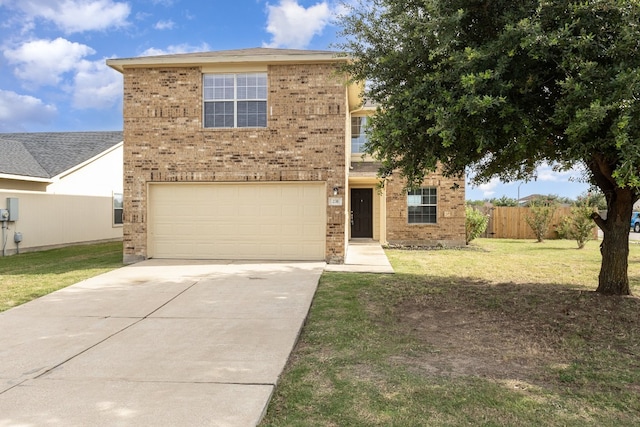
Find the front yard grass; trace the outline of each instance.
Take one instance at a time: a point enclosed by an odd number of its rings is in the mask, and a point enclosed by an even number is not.
[[[0,312],[11,308],[70,285],[94,276],[122,266],[122,242],[110,242],[97,244],[72,246],[39,252],[31,252],[4,257],[0,257]]]
[[[274,395],[261,426],[640,426],[640,299],[636,297],[604,297],[595,293],[600,262],[598,242],[589,242],[584,250],[577,250],[574,241],[548,241],[540,243],[518,240],[479,239],[468,248],[419,251],[387,250],[396,275],[324,273],[305,326]],[[629,274],[633,293],[640,294],[640,246],[631,244]]]

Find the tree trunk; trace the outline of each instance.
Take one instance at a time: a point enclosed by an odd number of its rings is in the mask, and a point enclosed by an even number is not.
[[[602,260],[598,286],[596,292],[606,295],[631,295],[629,286],[628,271],[629,241],[630,222],[633,206],[633,192],[628,189],[617,188],[607,199],[607,220],[602,220],[598,214],[594,212],[594,219],[603,231],[604,236],[601,247]]]

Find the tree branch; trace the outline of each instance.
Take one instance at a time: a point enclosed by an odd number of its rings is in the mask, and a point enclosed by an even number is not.
[[[599,227],[604,231],[608,228],[607,222],[601,217],[599,213],[595,212],[591,213],[591,217],[598,226]]]
[[[613,176],[613,168],[605,159],[603,153],[594,153],[592,156],[593,161],[597,169],[593,167],[590,168],[594,174],[594,176],[599,175],[608,182],[611,188],[616,188],[617,184]],[[596,175],[596,171],[598,172]]]

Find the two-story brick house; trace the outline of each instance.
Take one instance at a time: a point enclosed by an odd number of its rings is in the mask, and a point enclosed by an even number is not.
[[[464,182],[433,174],[425,180],[423,188],[407,192],[401,179],[395,176],[379,191],[375,164],[360,155],[365,138],[363,130],[367,118],[375,109],[363,106],[358,89],[339,72],[340,61],[349,60],[332,52],[256,48],[252,49],[107,60],[107,64],[124,75],[124,261],[128,263],[150,258],[322,260],[332,263],[342,263],[350,238],[369,238],[385,243],[464,245]],[[461,188],[450,190],[455,182]]]

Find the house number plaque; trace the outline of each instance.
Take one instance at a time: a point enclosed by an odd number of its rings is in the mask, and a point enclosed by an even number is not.
[[[329,206],[342,206],[343,204],[343,198],[341,197],[329,197]]]

